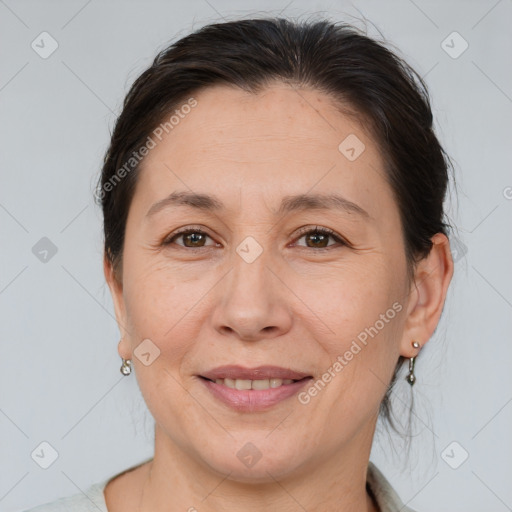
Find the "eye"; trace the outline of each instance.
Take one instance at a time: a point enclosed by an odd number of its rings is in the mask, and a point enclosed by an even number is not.
[[[304,238],[306,239],[306,248],[327,249],[336,243],[328,246],[329,238],[335,239],[337,243],[345,246],[350,245],[333,231],[329,229],[316,226],[315,228],[306,227],[299,231],[300,236],[297,240]],[[308,245],[309,241],[313,245]],[[298,246],[305,247],[300,245]]]
[[[315,228],[308,227],[304,228],[299,231],[299,236],[296,240],[307,238],[306,246],[298,244],[298,246],[303,247],[324,250],[336,244],[329,244],[329,238],[334,239],[339,245],[346,246],[351,245],[330,229],[316,226]],[[181,239],[184,243],[176,245],[186,248],[202,248],[217,245],[216,243],[206,245],[206,240],[211,238],[208,234],[199,228],[191,227],[186,227],[168,236],[162,243],[164,246],[173,244],[177,240]],[[312,245],[308,245],[310,241]]]
[[[172,244],[175,240],[182,239],[185,243],[176,245],[187,248],[197,248],[208,247],[205,244],[206,239],[211,237],[201,229],[193,227],[187,227],[173,233],[163,241],[162,245],[168,245]],[[215,245],[214,243],[209,245]]]

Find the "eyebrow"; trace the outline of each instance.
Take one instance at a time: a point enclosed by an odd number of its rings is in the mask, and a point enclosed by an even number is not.
[[[355,203],[337,194],[306,194],[290,195],[283,197],[279,209],[273,213],[278,216],[297,211],[312,210],[325,210],[334,209],[343,211],[350,214],[354,213],[366,219],[372,219],[367,211]],[[175,191],[163,199],[153,204],[147,212],[146,217],[149,217],[166,208],[170,207],[189,206],[204,211],[212,211],[219,212],[225,210],[225,206],[216,196],[185,191]]]

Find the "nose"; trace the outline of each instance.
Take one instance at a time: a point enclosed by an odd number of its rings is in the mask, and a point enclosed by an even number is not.
[[[279,271],[272,263],[270,255],[265,250],[256,260],[249,263],[236,253],[234,254],[232,270],[224,277],[223,282],[219,288],[219,295],[213,315],[214,328],[223,335],[227,335],[245,341],[254,341],[281,336],[291,328],[292,322],[291,306],[287,301],[290,297],[291,293],[283,283],[282,277],[278,277]]]

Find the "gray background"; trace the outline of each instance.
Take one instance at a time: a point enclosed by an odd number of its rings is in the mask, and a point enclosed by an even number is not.
[[[512,0],[442,1],[409,0],[349,2],[290,0],[236,2],[232,0],[148,1],[26,1],[0,0],[1,67],[0,82],[1,145],[0,229],[1,243],[0,308],[0,510],[14,511],[78,492],[152,455],[152,421],[132,376],[124,379],[119,372],[118,335],[111,300],[102,273],[101,213],[93,202],[93,190],[113,122],[130,84],[164,45],[209,22],[263,14],[307,17],[315,13],[337,20],[367,17],[425,78],[431,92],[439,137],[455,163],[458,193],[452,193],[448,212],[456,226],[456,271],[440,327],[418,361],[413,437],[409,453],[397,436],[377,435],[372,457],[408,505],[420,511],[512,511],[511,465],[512,381],[511,363],[512,295],[511,213],[512,209],[511,140],[512,88],[511,49]],[[30,456],[45,440],[58,452],[58,459],[44,470]],[[30,45],[46,30],[60,46],[45,60]],[[395,393],[397,409],[410,398],[404,382]],[[43,256],[39,240],[46,236],[58,250]],[[457,31],[470,46],[455,58],[465,44],[453,32]],[[377,29],[368,22],[368,34],[378,36]]]

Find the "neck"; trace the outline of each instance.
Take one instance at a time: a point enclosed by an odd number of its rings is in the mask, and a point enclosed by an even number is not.
[[[251,483],[239,481],[217,472],[176,445],[157,425],[155,429],[155,457],[148,464],[148,469],[141,493],[139,512],[179,510],[192,512],[245,511],[278,510],[282,512],[334,510],[341,512],[378,512],[378,508],[366,491],[366,474],[375,424],[370,432],[362,432],[347,445],[334,452],[328,460],[308,461],[307,467],[300,468],[292,474],[275,477],[269,473],[265,482]]]

